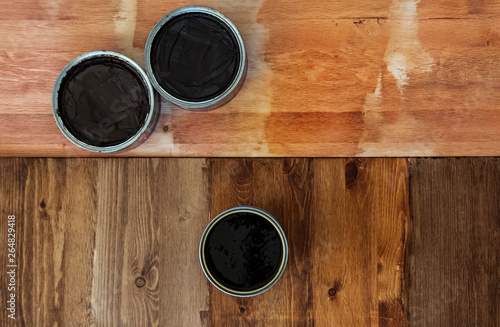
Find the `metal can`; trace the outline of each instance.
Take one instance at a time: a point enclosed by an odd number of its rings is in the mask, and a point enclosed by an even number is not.
[[[156,93],[143,69],[131,59],[119,53],[108,51],[93,51],[78,57],[69,63],[63,70],[55,83],[52,100],[54,117],[59,128],[66,137],[74,144],[86,150],[102,153],[117,153],[127,151],[136,147],[145,141],[154,130],[159,118],[161,101],[160,96]]]
[[[224,211],[212,220],[205,230],[200,241],[199,252],[200,261],[203,271],[212,284],[221,291],[236,297],[248,297],[260,294],[271,288],[281,277],[285,269],[288,257],[288,247],[285,234],[276,219],[267,212],[255,207],[241,206]]]
[[[162,18],[153,28],[146,43],[145,56],[146,71],[154,88],[167,100],[187,110],[200,111],[212,110],[229,102],[238,92],[243,85],[247,70],[247,58],[243,40],[237,28],[229,19],[219,12],[213,9],[201,6],[189,6],[172,11]]]

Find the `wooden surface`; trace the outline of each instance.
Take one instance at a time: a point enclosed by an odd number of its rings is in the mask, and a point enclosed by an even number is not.
[[[475,159],[457,158],[455,159],[415,159],[411,161],[410,180],[411,215],[407,245],[405,265],[406,309],[409,321],[416,326],[500,326],[500,160],[496,158],[487,158]]]
[[[15,323],[8,319],[5,308],[7,250],[0,251],[0,326],[341,326],[498,326],[500,322],[500,203],[500,159],[215,159],[17,159],[0,159],[0,235],[6,235],[7,215],[17,216],[17,314]],[[211,286],[201,270],[197,252],[200,237],[209,220],[222,211],[236,205],[255,205],[271,212],[281,224],[288,238],[290,254],[285,273],[276,285],[262,295],[244,299],[228,296]]]
[[[215,8],[225,14],[238,26],[247,47],[249,66],[246,82],[237,97],[227,105],[212,112],[194,113],[163,103],[160,121],[155,132],[147,142],[124,156],[461,156],[500,155],[500,0],[419,0],[293,1],[260,0],[256,1],[202,0],[195,3]],[[158,20],[171,10],[194,3],[185,1],[121,0],[100,1],[21,0],[3,2],[0,20],[0,122],[0,156],[93,156],[68,142],[58,129],[52,116],[51,99],[53,85],[59,73],[70,60],[86,52],[103,49],[121,52],[143,65],[143,51],[148,34]]]

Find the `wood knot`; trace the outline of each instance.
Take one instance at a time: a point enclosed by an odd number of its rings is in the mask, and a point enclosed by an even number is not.
[[[342,288],[342,284],[340,280],[335,280],[333,284],[333,287],[328,290],[328,300],[333,301],[333,300],[336,295]]]
[[[345,166],[345,184],[346,188],[351,188],[355,184],[357,176],[358,176],[358,167],[359,161],[357,160],[356,160],[348,162]]]
[[[163,127],[163,131],[165,132],[168,132],[169,127],[166,125]]]
[[[138,277],[135,281],[135,285],[139,288],[141,288],[145,286],[146,282],[144,278],[142,277]]]
[[[40,206],[43,210],[44,209],[46,208],[46,204],[44,200],[42,200],[40,204]]]
[[[246,311],[245,307],[241,306],[240,309],[240,311],[243,315]]]
[[[289,158],[285,158],[283,161],[283,172],[286,174],[288,174],[293,170],[294,166],[295,163],[293,159]]]

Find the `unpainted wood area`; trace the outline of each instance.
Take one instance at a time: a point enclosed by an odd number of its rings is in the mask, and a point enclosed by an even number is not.
[[[163,101],[161,118],[156,130],[146,143],[122,156],[181,157],[285,157],[462,156],[500,155],[500,60],[500,0],[400,0],[308,1],[260,0],[251,1],[201,0],[195,4],[211,7],[225,14],[238,28],[246,45],[249,66],[246,81],[239,94],[227,105],[214,111],[201,113],[188,112]],[[81,54],[97,50],[118,51],[143,65],[146,40],[155,23],[170,11],[194,3],[189,1],[119,0],[101,1],[19,0],[4,2],[0,19],[0,122],[0,156],[54,157],[97,156],[72,145],[57,128],[52,112],[51,102],[53,85],[65,65]]]
[[[7,235],[7,215],[16,215],[17,307],[15,322],[6,317],[7,284],[6,269],[7,251],[0,251],[0,326],[370,326],[498,326],[500,322],[499,259],[500,221],[500,160],[495,158],[459,159],[252,159],[28,159],[0,159],[0,205],[1,215],[0,234]],[[245,299],[228,296],[211,286],[203,274],[198,259],[198,245],[202,232],[212,217],[224,210],[237,205],[254,205],[265,209],[276,217],[287,235],[290,253],[285,273],[276,285],[262,295]]]

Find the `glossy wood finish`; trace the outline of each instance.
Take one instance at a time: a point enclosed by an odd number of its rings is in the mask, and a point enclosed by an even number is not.
[[[405,159],[387,160],[376,159],[368,160],[288,159],[283,160],[267,159],[225,160],[215,160],[213,165],[212,216],[228,208],[239,205],[252,205],[265,208],[279,220],[289,241],[290,253],[287,269],[280,282],[267,292],[257,297],[246,299],[229,297],[212,288],[210,300],[211,306],[211,326],[330,326],[334,325],[359,326],[373,326],[386,319],[402,322],[401,290],[404,243],[408,213],[408,179]]]
[[[206,113],[187,112],[164,102],[158,127],[148,142],[124,156],[451,156],[500,155],[500,112],[497,107],[500,102],[500,2],[473,0],[424,0],[288,1],[262,0],[254,1],[204,0],[196,3],[217,9],[230,18],[239,29],[248,48],[249,68],[245,85],[233,101],[222,108]],[[148,34],[156,22],[169,11],[193,3],[184,1],[121,0],[101,1],[21,0],[4,3],[0,20],[0,64],[2,68],[0,96],[0,156],[94,156],[71,144],[57,128],[52,116],[51,101],[52,87],[59,73],[70,60],[89,51],[106,49],[120,52],[143,64],[143,51]]]
[[[18,310],[16,324],[7,319],[4,299],[1,306],[0,326],[92,325],[99,326],[313,326],[496,326],[500,321],[499,265],[500,215],[500,160],[493,159],[340,159],[0,159],[0,208],[2,219],[0,234],[6,235],[6,216],[17,215]],[[211,286],[201,270],[198,258],[199,239],[210,219],[222,211],[236,205],[256,205],[272,213],[282,225],[289,242],[290,254],[285,273],[277,284],[264,294],[248,299],[229,297]],[[6,298],[6,251],[0,251],[0,298]]]

